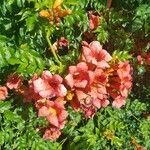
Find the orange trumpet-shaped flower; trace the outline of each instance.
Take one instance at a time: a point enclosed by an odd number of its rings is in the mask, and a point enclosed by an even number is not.
[[[38,109],[38,116],[45,117],[46,117],[50,124],[51,125],[56,127],[60,129],[63,129],[66,122],[66,121],[68,114],[66,110],[65,111],[64,103],[65,103],[63,99],[62,98],[58,98],[54,101],[50,100],[46,100],[43,104],[43,106],[41,105]],[[37,102],[38,104],[38,101]]]
[[[55,0],[54,4],[53,5],[53,9],[57,8],[59,6],[63,3],[63,0]]]
[[[44,134],[43,137],[45,140],[49,140],[56,141],[56,139],[61,135],[61,131],[57,128],[55,127],[51,127],[47,129],[46,129]]]
[[[56,0],[54,3],[53,7],[51,8],[53,9],[42,10],[39,12],[39,16],[43,18],[45,18],[49,20],[50,24],[54,24],[59,25],[59,23],[61,19],[62,18],[70,14],[71,14],[71,10],[69,9],[62,9],[61,5],[63,2],[63,0]]]
[[[9,89],[16,89],[20,88],[20,87],[22,84],[22,79],[23,81],[22,77],[17,74],[13,74],[9,75],[6,85]]]
[[[8,94],[7,88],[4,86],[0,86],[0,100],[5,100]]]
[[[49,10],[41,10],[39,13],[40,17],[42,17],[49,18],[50,16],[49,12],[47,11]]]

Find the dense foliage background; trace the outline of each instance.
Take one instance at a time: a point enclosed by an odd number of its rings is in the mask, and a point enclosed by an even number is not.
[[[150,31],[150,4],[149,0],[128,0],[124,1],[120,0],[92,0],[63,0],[62,9],[71,9],[71,14],[67,15],[60,20],[59,24],[51,23],[45,18],[40,17],[39,12],[52,8],[54,0],[1,0],[0,3],[0,85],[5,84],[8,75],[15,72],[21,75],[27,80],[31,78],[34,73],[41,74],[43,70],[47,69],[54,73],[58,73],[64,76],[69,65],[73,65],[77,63],[79,59],[81,44],[83,40],[90,42],[97,39],[103,46],[113,57],[117,57],[121,60],[129,60],[133,68],[133,87],[125,106],[119,109],[115,109],[110,106],[100,109],[94,117],[88,120],[83,118],[80,113],[73,111],[71,107],[68,108],[69,115],[68,122],[63,130],[60,138],[55,142],[47,141],[42,138],[42,131],[37,131],[40,126],[46,127],[47,123],[46,119],[38,117],[35,109],[32,104],[24,103],[21,96],[15,96],[12,91],[6,101],[0,101],[0,149],[3,150],[15,149],[20,150],[28,149],[37,150],[60,149],[75,150],[82,149],[80,150],[121,149],[134,149],[138,150],[146,149],[150,149],[150,64],[139,64],[136,57],[150,52],[150,39],[149,35]],[[61,37],[65,37],[69,42],[68,48],[60,47],[54,57],[50,50],[51,46]],[[100,16],[100,24],[95,30],[89,31],[89,13],[91,10],[93,14]]]

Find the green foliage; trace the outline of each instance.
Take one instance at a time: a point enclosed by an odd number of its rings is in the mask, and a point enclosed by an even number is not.
[[[7,66],[9,62],[9,60],[13,55],[15,51],[14,50],[14,49],[9,46],[11,44],[8,42],[9,40],[6,36],[0,35],[0,68]]]
[[[97,39],[99,41],[101,41],[99,42],[103,44],[109,41],[108,40],[109,35],[107,29],[108,31],[107,26],[107,22],[106,21],[102,16],[100,19],[100,26],[93,32],[96,33]]]
[[[0,64],[0,68],[10,65],[15,66],[15,67],[17,70],[15,71],[21,74],[28,75],[35,73],[33,72],[41,73],[44,68],[46,64],[46,61],[44,61],[41,55],[34,50],[32,49],[28,46],[25,44],[20,46],[22,47],[18,48],[15,48],[11,46],[9,42],[7,37],[1,35],[0,38],[0,50],[1,48],[0,55],[1,60]]]
[[[100,27],[96,29],[95,33],[97,33],[97,40],[101,42],[101,43],[105,43],[108,39],[108,33],[104,28]]]
[[[63,33],[70,42],[71,40],[71,46],[75,46],[73,47],[76,48],[78,47],[74,47],[77,45],[77,42],[81,41],[81,37],[83,32],[87,31],[88,27],[88,18],[86,12],[81,8],[76,6],[76,5],[74,6],[73,6],[72,10],[72,14],[68,16],[66,16],[60,27],[60,33]]]
[[[148,34],[149,30],[150,32],[150,26],[149,28],[150,20],[149,22],[150,18],[150,6],[147,4],[142,4],[144,5],[139,5],[141,6],[137,7],[134,18],[133,19],[133,24],[132,29],[133,27],[133,32],[137,32],[136,34],[139,32],[144,31],[144,34],[147,38]]]
[[[95,10],[99,13],[101,13],[99,12],[103,10],[106,9],[106,5],[107,1],[105,0],[98,0],[100,1],[94,0],[90,0],[90,3],[89,4],[90,8]]]
[[[20,49],[18,49],[14,55],[14,56],[9,59],[9,64],[13,65],[17,65],[17,69],[16,72],[21,73],[25,75],[31,75],[35,72],[40,73],[42,72],[45,66],[45,62],[46,63],[42,58],[41,55],[32,49],[25,44],[26,45],[21,45]]]
[[[114,50],[112,57],[113,55],[114,60],[117,59],[121,60],[119,61],[124,61],[128,60],[132,58],[128,51],[124,51],[116,50],[115,52]]]
[[[106,109],[101,109],[94,118],[87,121],[81,121],[80,124],[75,120],[75,122],[77,122],[76,126],[74,130],[75,131],[68,132],[68,141],[66,142],[69,142],[68,147],[65,148],[69,150],[71,149],[73,150],[82,149],[80,150],[88,149],[92,150],[111,149],[134,149],[135,144],[132,144],[132,138],[136,139],[138,144],[148,149],[150,148],[149,140],[150,138],[150,132],[149,128],[150,118],[143,118],[142,113],[143,115],[143,112],[147,111],[150,105],[148,104],[143,103],[138,100],[132,101],[132,99],[127,101],[128,102],[126,106],[122,109],[114,109],[110,107],[104,108]],[[70,127],[69,123],[68,125],[69,131]],[[74,121],[74,120],[69,121],[71,122]]]

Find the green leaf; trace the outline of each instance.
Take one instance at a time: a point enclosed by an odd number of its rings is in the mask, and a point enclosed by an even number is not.
[[[9,101],[0,101],[0,113],[4,113],[5,111],[10,109],[11,107],[11,102]]]
[[[37,21],[37,14],[33,14],[31,15],[26,18],[27,33],[28,32],[29,32],[33,30]]]
[[[0,131],[0,146],[4,144],[4,136],[2,131]]]

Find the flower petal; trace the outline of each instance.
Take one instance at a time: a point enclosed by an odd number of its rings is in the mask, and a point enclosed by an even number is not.
[[[78,100],[86,99],[87,98],[87,94],[86,94],[82,91],[76,90],[76,93]]]
[[[65,80],[68,86],[70,86],[72,88],[74,84],[74,80],[72,75],[70,74],[68,74],[65,78]]]
[[[50,114],[52,115],[47,116],[48,121],[53,125],[56,127],[59,127],[59,123],[58,119],[56,115]]]
[[[43,117],[48,116],[50,112],[49,111],[47,107],[45,106],[44,106],[39,109],[38,114],[39,117]]]

